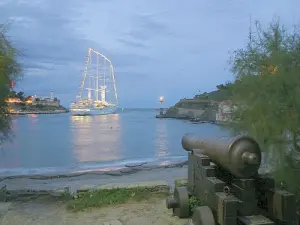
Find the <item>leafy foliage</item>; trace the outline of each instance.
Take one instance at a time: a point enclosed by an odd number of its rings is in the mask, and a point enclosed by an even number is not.
[[[291,190],[295,192],[299,191],[299,181],[296,185],[294,177],[300,172],[299,158],[300,160],[300,103],[298,96],[300,97],[300,34],[296,28],[290,33],[281,25],[279,21],[273,20],[267,29],[262,29],[258,21],[256,24],[256,32],[249,35],[249,42],[245,48],[236,50],[232,58],[232,71],[236,78],[235,84],[230,87],[233,101],[237,107],[233,114],[233,120],[238,122],[230,125],[234,133],[246,132],[258,140],[267,154],[269,161],[272,161],[277,169],[277,180],[286,182]]]
[[[231,98],[233,93],[232,92],[232,85],[234,85],[233,83],[229,83],[229,82],[225,84],[221,84],[216,86],[217,90],[210,92],[206,92],[199,94],[195,95],[194,99],[205,100],[218,101],[222,101],[227,100]]]
[[[10,87],[11,81],[16,81],[21,77],[22,71],[21,67],[17,60],[19,53],[12,45],[10,41],[8,40],[6,35],[7,31],[6,26],[0,24],[0,143],[10,136],[10,118],[8,112],[8,107],[6,101],[7,97],[9,97],[10,93]]]
[[[204,204],[204,203],[194,196],[193,196],[189,198],[189,202],[190,214],[192,214],[197,207],[205,205]]]

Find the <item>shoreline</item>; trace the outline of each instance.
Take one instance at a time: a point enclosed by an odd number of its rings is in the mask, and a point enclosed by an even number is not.
[[[174,187],[174,180],[178,179],[187,178],[187,165],[177,165],[177,167],[173,166],[172,168],[154,168],[146,170],[135,170],[131,172],[121,173],[121,172],[117,174],[89,173],[73,175],[60,176],[56,177],[44,176],[36,177],[38,176],[29,177],[31,176],[23,177],[11,177],[0,180],[0,202],[6,199],[14,200],[20,197],[33,198],[47,195],[50,196],[60,196],[63,194],[68,194],[73,195],[81,191],[97,189],[100,186],[121,184],[128,185],[139,182],[154,182],[160,180],[166,182],[172,190]]]
[[[187,179],[188,173],[188,161],[178,163],[174,163],[169,165],[147,165],[147,163],[141,164],[127,165],[127,167],[121,169],[108,171],[90,171],[74,173],[56,174],[48,174],[12,176],[4,176],[0,177],[0,196],[3,189],[8,192],[24,193],[31,194],[36,194],[36,192],[49,192],[57,190],[61,192],[62,190],[70,193],[74,193],[83,189],[92,189],[100,185],[120,183],[128,184],[136,182],[144,182],[160,180],[166,181],[172,189],[174,186],[174,180],[181,178]],[[273,170],[263,165],[259,170],[259,174],[269,174]]]
[[[110,167],[90,169],[85,171],[79,171],[61,172],[30,174],[8,175],[0,175],[0,183],[5,180],[20,179],[44,180],[59,178],[68,178],[77,177],[85,175],[92,175],[115,176],[120,176],[132,174],[142,171],[147,171],[156,169],[178,168],[187,166],[188,160],[173,162],[169,164],[162,164],[142,162],[140,163],[126,164],[121,167]],[[108,168],[110,170],[104,170]]]
[[[165,114],[161,115],[162,114],[159,114],[155,116],[158,119],[171,119],[182,120],[191,122],[195,124],[203,124],[203,123],[208,124],[221,125],[225,125],[229,123],[223,121],[219,121],[215,120],[216,121],[211,121],[201,120],[197,118],[185,116],[176,116],[178,117],[169,116]]]
[[[14,112],[8,113],[11,115],[23,115],[38,114],[57,114],[68,113],[68,110],[49,110],[45,111],[26,111]]]

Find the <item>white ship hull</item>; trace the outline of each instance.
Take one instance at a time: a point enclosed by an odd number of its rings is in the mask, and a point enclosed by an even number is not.
[[[112,114],[116,112],[117,108],[115,107],[106,107],[101,109],[97,108],[71,108],[70,111],[72,115],[80,116],[91,115],[103,115]]]

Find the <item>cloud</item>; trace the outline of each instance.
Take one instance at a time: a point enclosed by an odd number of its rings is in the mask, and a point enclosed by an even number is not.
[[[171,33],[167,25],[160,21],[156,21],[155,16],[155,14],[140,14],[138,15],[137,15],[134,21],[134,25],[133,28],[129,31],[129,35],[137,40],[144,40],[142,41],[148,40],[154,38],[152,37],[157,38],[157,36],[161,36],[166,35],[170,37]]]
[[[14,43],[24,54],[22,61],[26,74],[19,87],[27,93],[46,95],[52,89],[62,100],[64,104],[68,105],[70,101],[75,99],[81,79],[84,62],[89,47],[96,49],[111,59],[115,67],[119,95],[123,106],[157,106],[157,96],[166,95],[167,104],[174,104],[180,97],[191,95],[197,90],[210,91],[218,84],[229,80],[233,77],[228,71],[228,52],[243,46],[246,42],[251,14],[253,21],[258,20],[265,24],[277,15],[285,25],[289,27],[300,20],[300,16],[297,11],[300,5],[299,1],[295,0],[282,1],[278,0],[252,1],[243,0],[239,1],[216,1],[192,0],[188,2],[181,2],[154,0],[85,0],[0,0],[1,9],[0,22],[11,22],[11,28],[9,34]]]
[[[42,70],[52,70],[54,69],[53,65],[54,66],[52,62],[51,63],[47,63],[35,62],[31,60],[31,61],[28,60],[27,62],[23,62],[22,64],[24,69],[26,70],[26,74],[30,76],[35,75],[33,74],[32,71],[40,72]],[[35,74],[36,75],[39,75],[39,73],[38,73]],[[42,75],[41,73],[40,75]]]
[[[147,44],[137,40],[131,40],[127,38],[123,37],[124,38],[118,38],[117,40],[130,47],[136,48],[140,48],[144,49],[148,47],[148,45]]]

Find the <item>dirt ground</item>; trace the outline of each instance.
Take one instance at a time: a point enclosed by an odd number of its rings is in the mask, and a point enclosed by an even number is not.
[[[67,211],[65,206],[63,203],[55,202],[45,203],[45,201],[37,200],[26,202],[0,203],[0,225],[67,225],[138,225],[183,225],[188,221],[184,219],[179,219],[176,217],[172,216],[172,210],[166,210],[165,199],[152,198],[146,201],[136,203],[135,202],[95,209],[91,209],[84,212],[75,213]]]

